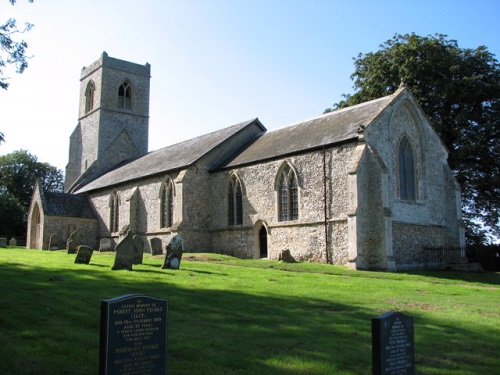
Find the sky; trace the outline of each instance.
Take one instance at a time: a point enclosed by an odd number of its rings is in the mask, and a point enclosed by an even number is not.
[[[358,54],[378,51],[380,45],[395,35],[414,32],[422,36],[444,34],[457,41],[460,48],[475,48],[484,44],[498,59],[500,54],[500,0],[397,0],[359,0],[355,1],[319,0],[74,0],[20,0],[13,6],[6,0],[0,0],[0,24],[13,17],[21,27],[26,21],[36,25],[28,32],[19,36],[28,43],[29,66],[22,75],[5,69],[3,75],[9,77],[9,90],[0,90],[0,129],[6,140],[0,146],[0,156],[23,149],[45,162],[64,170],[68,160],[69,138],[77,124],[81,68],[95,62],[105,50],[109,56],[141,64],[151,63],[149,147],[151,151],[257,117],[270,131],[320,115],[345,95],[354,93],[350,77],[354,70],[353,60]]]

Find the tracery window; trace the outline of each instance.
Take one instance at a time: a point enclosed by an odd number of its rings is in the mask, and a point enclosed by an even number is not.
[[[131,85],[127,82],[125,82],[120,85],[118,92],[118,107],[119,109],[123,109],[130,110],[132,107],[132,89]]]
[[[299,213],[298,206],[298,185],[294,170],[287,164],[284,168],[282,168],[278,177],[278,217],[279,221],[283,221],[298,220]]]
[[[243,219],[242,189],[241,184],[237,176],[233,174],[229,181],[227,198],[228,200],[228,225],[231,226],[238,225],[242,225]]]
[[[88,82],[85,93],[85,114],[93,110],[94,106],[94,101],[95,85],[93,81],[92,80]]]
[[[413,150],[411,144],[405,135],[400,141],[398,153],[399,183],[399,195],[402,200],[408,200],[415,201],[417,196],[416,188],[416,184],[415,163]]]
[[[118,195],[116,191],[114,191],[111,196],[109,205],[110,211],[110,221],[109,228],[111,233],[116,232],[118,232],[119,228],[119,202]]]
[[[173,223],[173,204],[174,188],[172,180],[169,178],[164,182],[162,184],[160,190],[160,210],[161,214],[160,221],[160,228],[166,228],[171,227]]]

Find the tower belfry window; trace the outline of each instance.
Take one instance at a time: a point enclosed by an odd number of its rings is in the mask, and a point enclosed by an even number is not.
[[[89,81],[85,93],[85,114],[93,110],[94,106],[94,98],[95,86],[93,81]]]
[[[119,109],[123,109],[130,110],[132,107],[132,89],[129,83],[128,82],[124,82],[124,83],[120,85],[118,92],[118,107]]]

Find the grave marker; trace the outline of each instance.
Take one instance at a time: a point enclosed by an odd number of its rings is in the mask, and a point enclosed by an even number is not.
[[[99,358],[99,375],[122,374],[138,375],[155,374],[166,374],[167,330],[168,300],[142,295],[126,295],[101,301],[100,343]]]
[[[372,319],[372,357],[373,375],[385,374],[390,375],[411,374],[415,374],[414,334],[413,318],[400,312],[388,312]]]
[[[93,253],[93,249],[88,246],[82,245],[80,245],[77,249],[77,254],[75,259],[75,263],[85,264],[89,264]]]

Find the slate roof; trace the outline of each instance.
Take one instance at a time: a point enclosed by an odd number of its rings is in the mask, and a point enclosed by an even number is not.
[[[398,90],[394,94],[367,102],[331,112],[309,120],[264,134],[223,168],[230,168],[264,161],[326,146],[340,143],[357,138],[360,125],[366,128],[403,90]]]
[[[105,174],[75,192],[80,193],[98,189],[141,178],[169,171],[188,167],[229,138],[254,122],[260,123],[256,118],[220,130],[179,143],[151,152],[139,158],[129,162]]]
[[[44,192],[43,197],[44,214],[50,216],[75,217],[81,218],[96,219],[94,212],[87,197],[88,196],[77,195],[64,193]]]

